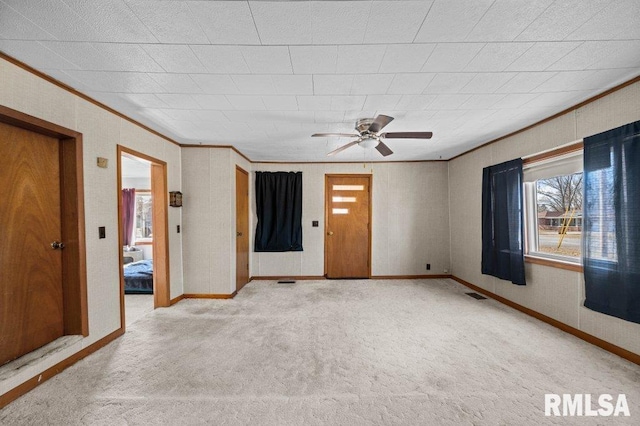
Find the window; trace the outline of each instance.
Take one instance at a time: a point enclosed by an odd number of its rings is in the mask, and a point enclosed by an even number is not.
[[[333,185],[333,190],[336,191],[363,191],[364,189],[364,185]]]
[[[527,254],[535,256],[576,263],[580,263],[582,255],[582,204],[583,196],[582,149],[575,151],[527,163],[524,168],[525,204],[525,221]]]
[[[134,233],[136,242],[151,242],[153,237],[152,222],[152,197],[150,191],[137,190],[135,197],[135,214]]]
[[[593,189],[590,194],[592,199],[598,200],[591,205],[591,217],[593,218],[589,235],[589,257],[593,260],[607,261],[617,263],[618,259],[617,248],[617,240],[615,220],[616,212],[613,202],[608,202],[612,197],[616,190],[614,175],[615,175],[615,161],[613,149],[608,156],[601,156],[600,161],[604,162],[601,168],[590,171],[592,182],[597,182],[597,184],[592,184]],[[621,182],[624,186],[628,186],[626,177],[623,169]],[[619,165],[619,169],[625,166]],[[627,236],[631,232],[625,232]]]

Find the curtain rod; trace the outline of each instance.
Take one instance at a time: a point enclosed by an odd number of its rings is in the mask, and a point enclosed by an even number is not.
[[[523,161],[534,157],[542,156],[545,154],[549,153],[569,147],[573,145],[575,145],[583,143],[583,139],[582,138],[577,140],[557,146],[555,147],[522,157]]]

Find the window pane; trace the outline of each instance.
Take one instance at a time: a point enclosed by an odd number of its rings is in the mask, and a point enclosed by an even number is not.
[[[333,208],[332,211],[333,214],[348,214],[349,210],[350,209],[338,208]]]
[[[575,258],[581,258],[582,208],[582,196],[583,192],[582,173],[577,173],[536,180],[537,234],[538,232],[537,251],[550,254]]]
[[[356,202],[356,197],[347,197],[333,196],[332,199],[333,202]]]
[[[136,208],[135,235],[136,239],[147,238],[152,238],[152,201],[150,193],[136,193]]]
[[[591,212],[591,228],[588,236],[589,240],[589,251],[588,256],[593,259],[597,259],[618,262],[617,249],[616,226],[616,218],[615,208],[612,203],[604,202],[615,189],[613,159],[613,153],[611,153],[611,157],[608,165],[600,169],[590,172],[593,177],[600,184],[593,188],[590,194],[594,198],[590,201],[593,206],[590,210]]]
[[[333,190],[340,191],[363,191],[364,189],[364,185],[333,185]]]

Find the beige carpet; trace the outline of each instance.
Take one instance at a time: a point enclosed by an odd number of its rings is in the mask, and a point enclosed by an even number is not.
[[[183,300],[172,308],[155,310],[133,323],[126,335],[95,353],[0,411],[0,424],[181,425],[202,424],[229,425],[349,425],[372,424],[416,425],[474,425],[601,424],[613,419],[616,424],[640,424],[640,367],[490,300],[477,301],[463,294],[469,290],[450,280],[410,280],[387,281],[309,281],[287,286],[270,282],[251,282],[232,300]],[[553,418],[544,416],[544,393],[626,393],[632,417],[628,418]]]
[[[125,320],[127,329],[134,323],[154,310],[154,304],[153,295],[141,294],[125,294]]]

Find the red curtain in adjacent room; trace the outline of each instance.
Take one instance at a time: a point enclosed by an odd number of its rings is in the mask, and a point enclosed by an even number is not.
[[[135,220],[135,188],[126,188],[122,190],[122,213],[123,235],[123,244],[127,246],[131,245],[132,240],[133,228]]]

